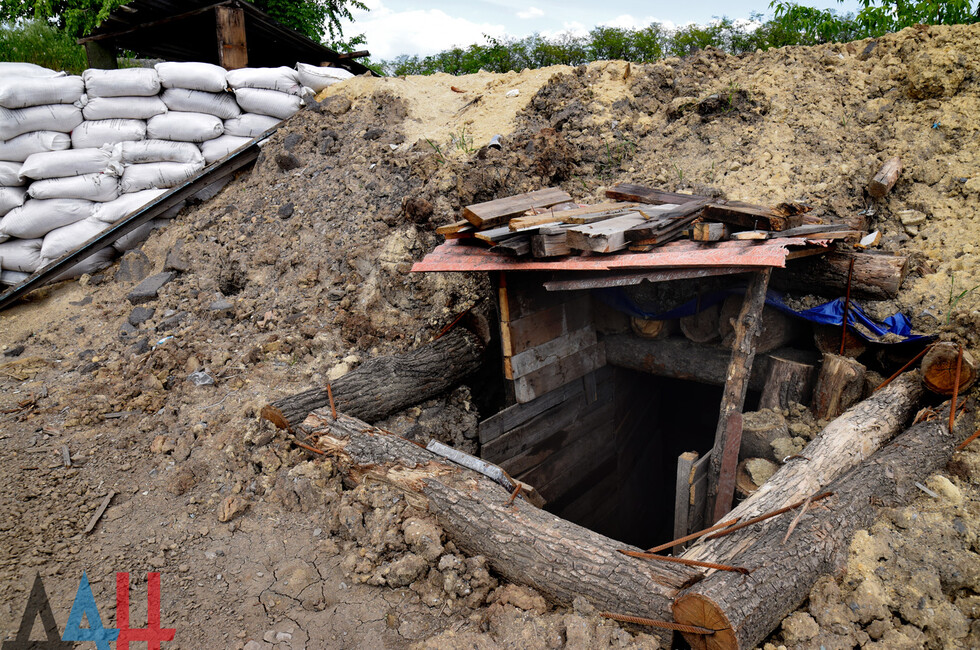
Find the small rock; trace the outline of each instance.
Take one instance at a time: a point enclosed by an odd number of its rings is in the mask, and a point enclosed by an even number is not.
[[[390,564],[387,576],[387,582],[390,586],[395,588],[407,586],[423,575],[429,567],[428,562],[423,558],[410,552]]]
[[[138,282],[146,278],[152,268],[152,264],[146,255],[139,249],[135,249],[129,251],[121,257],[115,276],[116,281],[127,283]]]
[[[142,339],[128,348],[135,355],[141,355],[149,351],[150,347],[147,339]]]
[[[158,291],[166,284],[174,278],[175,274],[172,272],[162,272],[149,277],[142,281],[127,294],[127,298],[131,304],[136,305],[142,304],[156,299]]]
[[[171,317],[163,320],[157,325],[156,330],[162,332],[172,329],[186,318],[189,313],[182,311]]]
[[[250,640],[244,645],[243,650],[265,650],[269,647],[267,644],[254,640]]]
[[[226,299],[222,298],[212,302],[208,307],[209,311],[217,315],[224,316],[229,315],[233,308],[233,304]]]
[[[127,319],[129,324],[135,327],[137,327],[154,316],[155,310],[154,308],[149,308],[140,306],[136,306],[132,311]]]
[[[183,250],[183,240],[178,240],[173,247],[168,252],[164,264],[164,271],[172,271],[180,273],[190,270],[190,265]]]
[[[774,457],[781,461],[789,456],[800,454],[803,450],[805,445],[805,440],[798,437],[793,438],[787,437],[780,437],[772,441],[771,446]]]
[[[294,203],[286,203],[279,208],[277,213],[280,218],[284,219],[288,219],[293,215],[294,211]]]
[[[937,474],[930,477],[926,482],[927,486],[946,500],[952,505],[957,506],[962,504],[964,500],[963,495],[959,488],[950,481],[944,476]]]
[[[367,130],[363,136],[365,140],[375,140],[379,138],[384,135],[384,129],[377,127],[372,127]]]
[[[342,115],[349,111],[352,105],[350,99],[343,95],[336,95],[325,100],[322,104],[327,111],[333,115],[337,116]]]
[[[151,453],[166,453],[174,449],[174,442],[167,436],[162,434],[156,436],[151,443],[150,448]]]
[[[820,632],[819,626],[812,616],[803,612],[794,612],[784,619],[782,623],[783,640],[788,645],[804,644],[815,636]]]
[[[120,327],[119,334],[119,338],[123,340],[126,339],[137,331],[137,328],[128,322],[124,322]]]
[[[303,140],[303,136],[299,134],[295,133],[291,133],[286,135],[283,141],[283,147],[288,151],[292,151],[293,148]]]
[[[26,349],[24,345],[18,345],[3,352],[3,357],[15,357],[21,355]]]
[[[284,154],[277,154],[275,160],[281,171],[290,171],[302,167],[302,162],[294,155],[290,153]]]
[[[539,614],[544,614],[547,610],[547,604],[544,598],[537,592],[527,587],[512,584],[508,584],[499,588],[494,592],[493,599],[502,604],[511,604],[520,609],[527,611],[533,611]]]
[[[245,512],[248,507],[248,502],[238,496],[229,496],[223,500],[219,508],[218,515],[219,522],[228,522]]]
[[[184,461],[190,456],[191,450],[190,444],[188,440],[188,436],[184,435],[177,439],[172,455],[175,461],[180,462]]]

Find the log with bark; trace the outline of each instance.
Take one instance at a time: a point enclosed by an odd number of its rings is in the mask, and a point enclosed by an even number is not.
[[[509,580],[535,588],[559,603],[570,604],[576,596],[582,596],[599,609],[614,611],[628,610],[658,619],[668,617],[674,597],[699,576],[698,571],[671,563],[643,566],[617,551],[625,545],[532,506],[520,499],[508,506],[508,490],[482,475],[452,463],[399,436],[387,434],[355,418],[339,414],[336,421],[327,410],[312,412],[302,426],[309,432],[308,442],[337,460],[343,474],[354,484],[364,481],[383,482],[400,490],[410,504],[433,514],[456,546],[471,555],[484,555],[496,572]],[[670,634],[655,632],[666,645]]]
[[[762,313],[760,328],[754,339],[754,343],[757,353],[765,353],[780,347],[784,347],[798,337],[804,326],[803,322],[771,307],[765,306]],[[733,295],[725,299],[721,305],[718,327],[723,346],[732,348],[734,340],[734,322],[738,316],[742,301],[741,296]]]
[[[938,394],[947,396],[952,395],[956,380],[956,370],[959,347],[953,343],[943,342],[933,345],[923,358],[921,365],[923,373],[923,381],[928,389]],[[977,367],[974,358],[965,348],[960,361],[959,384],[958,393],[962,394],[972,386],[977,376]]]
[[[776,355],[769,355],[769,373],[764,386],[760,400],[759,409],[775,408],[780,409],[788,409],[791,403],[808,404],[812,395],[813,379],[815,372],[814,366]]]
[[[920,375],[917,371],[904,374],[868,399],[856,405],[830,423],[810,442],[797,459],[790,460],[754,494],[725,515],[725,519],[737,518],[744,520],[784,507],[819,492],[834,479],[863,461],[904,428],[924,392]],[[726,563],[740,553],[743,542],[739,536],[733,535],[703,542],[689,549],[683,556],[690,559]]]
[[[861,399],[864,391],[866,370],[865,366],[853,359],[835,354],[824,354],[814,391],[812,410],[816,419],[831,419],[836,417]]]
[[[693,314],[682,317],[679,321],[681,331],[687,339],[695,343],[708,343],[719,339],[719,322],[721,307],[719,302],[705,307]]]
[[[785,269],[776,269],[773,275],[773,283],[775,287],[786,290],[797,290],[821,295],[837,297],[846,291],[848,273],[851,259],[855,260],[852,278],[852,296],[860,298],[882,299],[895,298],[908,271],[908,256],[837,251],[823,256],[806,258],[790,262]]]
[[[331,384],[336,409],[369,422],[376,422],[398,411],[436,396],[450,389],[479,368],[484,347],[478,338],[464,329],[458,328],[445,336],[406,353],[373,358]],[[315,388],[304,392],[282,398],[262,408],[261,416],[281,428],[294,430],[313,410],[330,405],[327,388]]]
[[[855,531],[870,526],[878,512],[874,504],[890,507],[902,506],[918,494],[915,484],[946,465],[952,455],[955,442],[964,438],[973,426],[972,419],[961,416],[952,436],[949,431],[944,417],[914,425],[889,444],[827,486],[832,496],[812,505],[797,519],[790,513],[740,530],[728,536],[736,541],[740,549],[731,561],[750,570],[748,575],[717,571],[682,593],[673,608],[675,622],[717,630],[711,635],[683,634],[693,649],[729,650],[754,648],[778,625],[781,620],[803,602],[820,575],[837,573],[846,562],[850,541]]]

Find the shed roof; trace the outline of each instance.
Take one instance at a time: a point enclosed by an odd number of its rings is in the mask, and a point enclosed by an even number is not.
[[[116,9],[101,25],[78,42],[82,43],[112,39],[118,48],[132,50],[141,55],[175,61],[199,61],[219,64],[216,40],[215,6],[240,7],[244,12],[249,67],[293,66],[297,61],[317,65],[326,61],[357,74],[371,72],[366,66],[310,39],[302,34],[286,27],[250,3],[239,0],[135,0]]]

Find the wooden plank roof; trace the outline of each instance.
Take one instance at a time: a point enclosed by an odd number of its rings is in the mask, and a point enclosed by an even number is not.
[[[134,0],[116,9],[97,29],[80,39],[79,43],[111,39],[118,48],[133,51],[142,56],[177,61],[199,61],[217,64],[216,27],[213,8],[219,6],[239,7],[244,10],[249,67],[293,66],[297,62],[319,65],[325,61],[356,74],[371,72],[366,66],[310,39],[306,36],[284,26],[249,2],[237,0]]]

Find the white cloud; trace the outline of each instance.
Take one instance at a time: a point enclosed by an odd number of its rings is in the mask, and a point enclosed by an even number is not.
[[[569,35],[575,37],[582,37],[587,36],[590,30],[584,25],[577,21],[563,23],[561,30],[544,30],[540,32],[541,36],[549,40],[559,38],[565,35]]]
[[[462,18],[453,17],[438,9],[394,11],[384,6],[382,0],[367,0],[371,12],[354,12],[354,23],[344,26],[344,34],[349,35],[365,33],[372,60],[388,60],[403,54],[426,56],[457,46],[464,47],[474,43],[484,43],[484,35],[500,38],[507,34],[503,24],[479,23]]]
[[[537,17],[541,17],[545,15],[544,11],[536,7],[530,7],[526,10],[517,12],[517,17],[521,19],[529,19]]]

